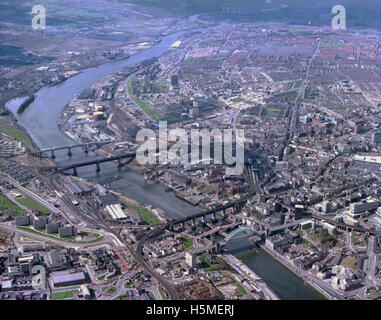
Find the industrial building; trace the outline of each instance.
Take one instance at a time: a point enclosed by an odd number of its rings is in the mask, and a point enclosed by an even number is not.
[[[119,220],[126,219],[127,217],[127,215],[121,207],[121,204],[110,204],[112,205],[107,205],[105,208],[111,217],[112,220]]]
[[[71,193],[74,195],[85,195],[91,193],[92,190],[85,184],[84,183],[79,181],[80,182],[73,183],[75,182],[72,182],[65,184],[66,189]]]
[[[52,283],[54,287],[61,287],[74,285],[78,285],[85,284],[86,282],[86,277],[84,273],[85,272],[77,272],[73,273],[64,273],[56,274],[52,276]]]

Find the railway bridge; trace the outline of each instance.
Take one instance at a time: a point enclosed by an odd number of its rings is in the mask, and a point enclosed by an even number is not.
[[[44,148],[37,152],[34,152],[30,154],[37,157],[42,157],[44,153],[50,153],[50,158],[54,159],[56,158],[55,151],[62,150],[67,150],[67,154],[70,158],[72,155],[72,149],[77,148],[82,148],[85,154],[89,153],[89,148],[93,146],[97,148],[98,150],[102,145],[106,145],[115,141],[109,140],[107,141],[95,141],[84,143],[74,144],[66,146],[56,146],[48,148]]]
[[[96,165],[96,171],[98,174],[101,170],[100,163],[110,162],[117,161],[117,165],[118,169],[122,168],[123,166],[128,164],[135,158],[136,154],[134,153],[125,154],[121,155],[108,157],[104,158],[98,158],[81,162],[77,162],[64,165],[50,166],[40,167],[40,169],[46,170],[50,170],[64,172],[72,169],[73,175],[77,176],[77,169],[81,167],[92,165]],[[129,160],[125,163],[122,162],[123,159],[127,159]]]

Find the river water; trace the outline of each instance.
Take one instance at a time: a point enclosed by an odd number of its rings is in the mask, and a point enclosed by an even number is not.
[[[44,87],[37,92],[35,101],[19,116],[16,112],[22,101],[22,97],[8,101],[6,107],[13,112],[20,125],[24,127],[38,146],[44,148],[73,144],[73,142],[58,129],[57,121],[60,113],[76,94],[107,75],[114,73],[124,67],[131,66],[135,64],[154,57],[158,57],[166,51],[172,43],[178,39],[182,33],[180,32],[163,37],[160,43],[125,60],[105,64],[98,67],[84,70],[79,74],[53,87]],[[317,299],[322,298],[319,294],[278,262],[264,252],[250,250],[235,254],[264,280],[283,299]],[[113,189],[144,203],[163,209],[169,218],[177,218],[187,216],[201,210],[176,197],[174,193],[165,191],[165,187],[149,181],[144,181],[141,175],[127,168],[123,168],[119,173],[123,179],[112,183]],[[94,166],[79,168],[78,175],[85,178],[98,179],[116,175],[116,165],[111,163],[103,163],[100,175],[96,175]],[[69,160],[65,150],[56,152],[56,163],[61,164],[82,161],[97,156],[90,152],[87,156],[80,148],[72,149],[73,155]]]

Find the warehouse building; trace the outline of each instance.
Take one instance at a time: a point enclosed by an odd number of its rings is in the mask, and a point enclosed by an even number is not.
[[[72,182],[65,184],[66,189],[71,193],[74,195],[83,195],[90,194],[92,190],[85,184],[82,182]]]
[[[86,283],[86,277],[84,273],[85,272],[76,272],[74,273],[66,273],[54,274],[52,277],[52,283],[54,287],[61,287],[75,285],[81,285]]]
[[[122,220],[127,218],[127,215],[121,207],[121,204],[110,204],[112,205],[107,205],[105,208],[111,217],[112,220]]]

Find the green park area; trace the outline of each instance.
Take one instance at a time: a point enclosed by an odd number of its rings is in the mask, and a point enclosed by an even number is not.
[[[111,287],[105,292],[111,295],[115,293],[117,290],[117,288],[113,286]]]
[[[25,147],[26,147],[31,150],[33,149],[32,143],[28,135],[22,131],[18,129],[14,128],[6,127],[4,127],[0,129],[1,131],[2,132],[18,141],[23,143]]]
[[[205,271],[213,271],[222,269],[222,267],[219,263],[211,264],[207,261],[208,252],[203,252],[199,258],[201,266]]]
[[[268,117],[275,118],[279,119],[282,113],[282,110],[281,109],[273,108],[267,108],[266,111],[265,116]]]
[[[26,212],[18,206],[12,202],[6,197],[2,194],[0,192],[0,210],[3,214],[7,214],[13,216],[26,214]],[[8,209],[10,213],[2,212]]]
[[[22,197],[16,199],[17,202],[26,207],[33,210],[37,210],[43,214],[47,214],[47,215],[51,213],[51,211],[47,208],[35,200],[28,196],[23,194]]]
[[[357,261],[355,257],[347,256],[349,257],[346,257],[342,260],[341,265],[347,268],[349,268],[353,270],[354,272],[356,269]]]
[[[193,239],[189,237],[184,235],[184,236],[181,237],[181,238],[183,245],[185,251],[189,251],[189,250],[193,249]]]
[[[132,84],[132,83],[135,79],[135,77],[131,77],[127,82],[127,90],[129,95],[134,102],[148,115],[154,120],[157,120],[158,118],[158,112],[153,109],[144,101],[140,98],[135,95],[133,91]]]
[[[302,84],[302,80],[297,80],[294,84],[294,88],[296,89],[300,88],[301,84]]]
[[[236,291],[236,295],[239,297],[244,295],[245,293],[246,295],[246,291],[245,289],[240,283],[236,282],[235,281]]]
[[[129,203],[123,202],[126,207],[132,210],[138,214],[144,221],[150,225],[158,225],[162,223],[158,220],[157,220],[155,216],[152,212],[145,208]]]
[[[149,291],[148,293],[150,298],[152,299],[150,300],[156,300],[156,299],[155,295],[151,292]]]
[[[104,280],[106,275],[102,275],[98,277],[97,278],[98,281],[103,281]]]
[[[70,299],[74,298],[74,296],[77,291],[78,290],[71,290],[71,291],[53,292],[50,297],[50,300],[57,300],[66,299]]]
[[[70,243],[83,244],[95,243],[103,240],[104,237],[97,234],[95,234],[99,236],[98,237],[92,240],[86,241],[76,241],[71,237],[60,237],[45,233],[46,232],[39,231],[28,226],[20,226],[19,229],[32,233],[45,237],[47,237],[56,240]]]
[[[129,294],[126,293],[122,294],[112,299],[115,300],[121,300],[126,297],[128,297],[128,295]]]
[[[160,287],[158,290],[163,300],[167,300],[167,296],[166,295]]]

